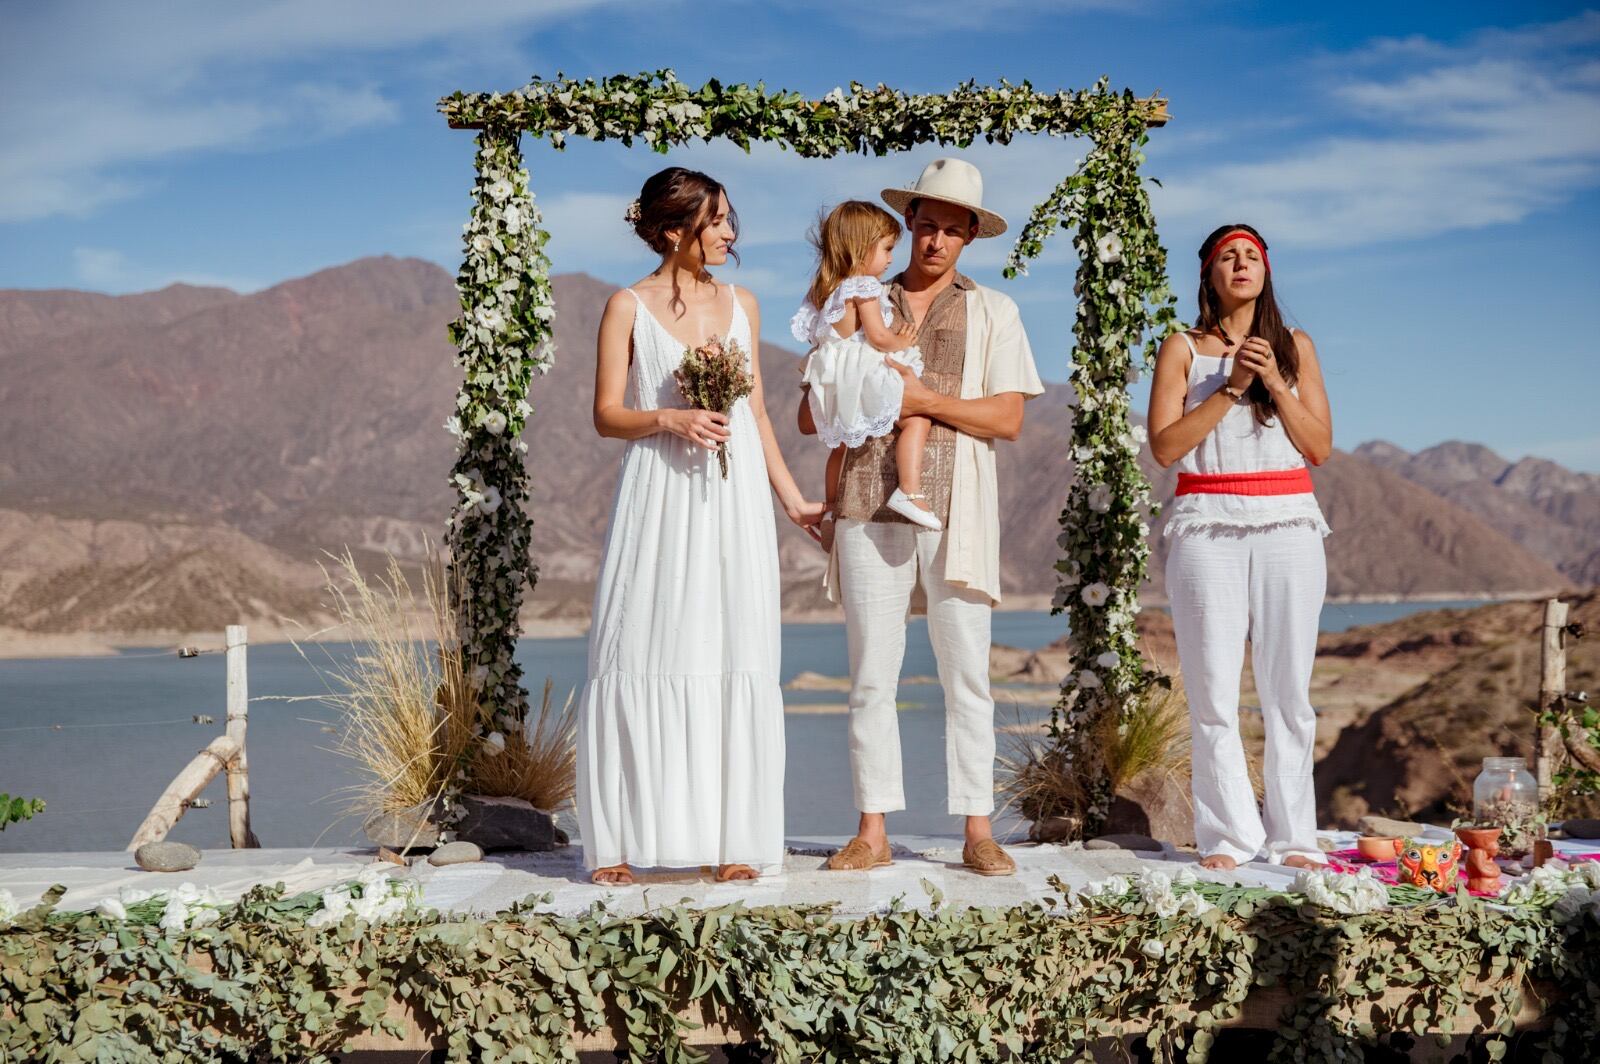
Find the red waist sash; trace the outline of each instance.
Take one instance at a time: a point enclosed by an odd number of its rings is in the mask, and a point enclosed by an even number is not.
[[[1308,468],[1303,466],[1296,469],[1243,473],[1209,474],[1179,473],[1175,495],[1202,494],[1226,494],[1256,496],[1283,495],[1312,493],[1313,485]]]

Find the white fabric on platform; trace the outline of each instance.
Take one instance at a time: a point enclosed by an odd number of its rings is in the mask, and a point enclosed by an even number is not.
[[[859,327],[850,337],[840,337],[833,325],[843,317],[850,299],[876,298],[886,328],[893,325],[893,310],[881,281],[867,275],[848,276],[828,297],[820,311],[807,300],[794,315],[790,329],[796,339],[812,347],[802,368],[802,383],[809,388],[809,402],[819,438],[830,450],[842,445],[854,448],[892,431],[899,419],[904,387],[902,375],[884,363],[885,354],[867,341],[864,329]],[[925,366],[919,349],[914,346],[889,355],[921,377]]]
[[[765,873],[781,870],[783,851],[784,719],[780,680],[779,579],[775,530],[762,442],[748,399],[740,399],[730,415],[729,478],[722,480],[716,454],[666,432],[627,442],[596,590],[589,644],[589,678],[581,699],[578,728],[577,805],[585,862],[590,869],[624,862],[641,867],[748,863]],[[630,402],[635,410],[685,406],[672,376],[684,350],[640,301],[633,326]],[[749,322],[730,287],[733,314],[727,334],[750,350]]]
[[[1273,862],[1295,853],[1320,859],[1312,771],[1316,718],[1308,697],[1327,573],[1321,532],[1311,526],[1293,525],[1269,529],[1215,529],[1177,537],[1167,560],[1166,581],[1180,665],[1191,716],[1195,838],[1201,854],[1224,854],[1244,863],[1263,853]],[[1247,637],[1252,645],[1252,666],[1265,727],[1265,818],[1257,808],[1238,725],[1240,680]]]
[[[1208,474],[1276,471],[1302,468],[1306,464],[1277,417],[1265,427],[1257,422],[1250,403],[1235,404],[1201,443],[1181,458],[1176,466],[1179,473]],[[1206,528],[1306,526],[1326,536],[1330,531],[1313,493],[1256,496],[1196,493],[1176,496],[1166,508],[1165,536],[1175,536]],[[1189,413],[1225,384],[1232,368],[1232,356],[1210,356],[1199,353],[1191,337],[1182,334],[1192,353],[1184,412]]]

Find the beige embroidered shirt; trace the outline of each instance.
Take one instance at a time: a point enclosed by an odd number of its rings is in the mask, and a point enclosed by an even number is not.
[[[967,276],[957,273],[951,283],[935,297],[922,321],[918,323],[916,341],[924,363],[921,383],[940,395],[959,397],[966,347],[966,293],[977,287]],[[900,433],[898,428],[883,436],[872,438],[846,454],[835,511],[839,519],[909,524],[908,519],[888,508],[887,501],[900,480],[896,452]],[[933,421],[923,449],[922,492],[940,522],[947,520],[956,445],[956,431],[950,426]],[[911,319],[900,277],[895,277],[885,288],[895,313],[894,326]]]
[[[998,488],[994,439],[979,439],[957,430],[950,477],[949,511],[945,526],[946,581],[981,591],[995,604],[1000,603]],[[1029,399],[1044,392],[1015,301],[997,291],[974,283],[966,293],[965,357],[962,366],[959,398],[977,399],[1016,391]],[[824,586],[830,601],[840,602],[837,546],[824,573]]]

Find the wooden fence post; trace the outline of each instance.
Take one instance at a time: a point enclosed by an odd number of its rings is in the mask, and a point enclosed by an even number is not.
[[[248,706],[247,658],[248,644],[246,626],[232,625],[226,628],[226,736],[237,744],[238,753],[227,765],[230,837],[233,848],[259,848],[260,844],[250,827],[248,767],[246,749],[246,733]]]
[[[1566,662],[1564,640],[1569,608],[1566,603],[1552,598],[1545,603],[1541,643],[1541,674],[1538,707],[1541,714],[1555,707],[1566,696]],[[1557,729],[1541,721],[1536,724],[1534,747],[1535,770],[1541,809],[1545,809],[1553,789],[1552,779],[1556,754],[1564,747]]]

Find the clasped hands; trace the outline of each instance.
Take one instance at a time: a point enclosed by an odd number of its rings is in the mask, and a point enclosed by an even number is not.
[[[1235,362],[1228,379],[1229,386],[1239,389],[1247,389],[1255,379],[1260,379],[1269,393],[1275,395],[1287,388],[1287,383],[1281,375],[1273,349],[1267,340],[1258,336],[1251,336],[1244,340],[1235,356]]]

